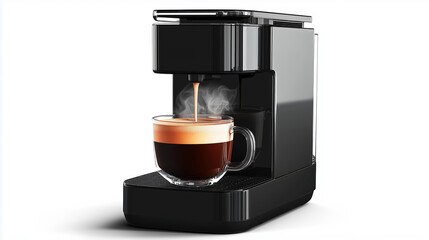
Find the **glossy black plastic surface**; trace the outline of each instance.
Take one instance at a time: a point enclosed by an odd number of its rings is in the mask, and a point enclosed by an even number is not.
[[[268,70],[269,55],[264,52],[269,49],[266,47],[268,37],[265,32],[264,27],[256,25],[230,24],[185,24],[177,25],[153,24],[154,38],[153,67],[154,72],[161,73],[200,73],[204,74],[215,73],[225,73],[232,72],[241,73]]]
[[[128,223],[134,226],[182,231],[217,233],[232,233],[244,231],[268,219],[309,201],[315,188],[315,165],[308,167],[276,179],[260,176],[256,173],[249,175],[238,175],[228,174],[213,186],[202,188],[190,188],[174,186],[165,180],[156,172],[124,181],[124,213]]]

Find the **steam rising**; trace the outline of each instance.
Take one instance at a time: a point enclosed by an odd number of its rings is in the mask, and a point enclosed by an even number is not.
[[[230,89],[225,86],[208,83],[203,82],[199,87],[198,96],[198,114],[222,114],[226,112],[232,112],[233,108],[233,104],[237,95],[236,90]],[[180,114],[194,114],[194,95],[193,88],[192,84],[189,84],[180,92],[176,99],[176,104],[175,113]]]

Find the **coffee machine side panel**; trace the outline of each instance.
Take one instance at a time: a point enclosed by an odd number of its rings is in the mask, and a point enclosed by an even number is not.
[[[274,132],[274,177],[278,177],[308,166],[312,164],[313,112],[314,59],[314,29],[300,29],[276,27],[272,27],[272,45],[271,49],[272,57],[272,68],[275,72]]]

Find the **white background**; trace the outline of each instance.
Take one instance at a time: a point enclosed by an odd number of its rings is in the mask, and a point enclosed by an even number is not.
[[[126,239],[204,237],[254,239],[346,239],[428,239],[429,211],[429,156],[429,93],[429,3],[422,1],[234,1],[228,0],[206,1],[148,1],[144,0],[34,1],[15,0],[1,2],[1,154],[0,239]],[[319,50],[318,159],[317,188],[313,198],[308,204],[242,234],[218,236],[134,229],[124,226],[122,211],[122,180],[154,171],[151,116],[171,113],[171,76],[154,74],[152,70],[151,32],[152,10],[164,8],[239,8],[312,15],[314,21],[312,25],[320,35]]]

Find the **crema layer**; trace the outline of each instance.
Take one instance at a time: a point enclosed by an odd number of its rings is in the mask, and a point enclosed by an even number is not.
[[[198,122],[194,122],[193,119],[183,118],[173,118],[175,119],[160,120],[156,120],[153,125],[154,133],[154,141],[159,143],[182,144],[206,144],[226,142],[233,140],[233,134],[230,128],[233,126],[233,122],[223,120],[204,118],[198,119]]]

